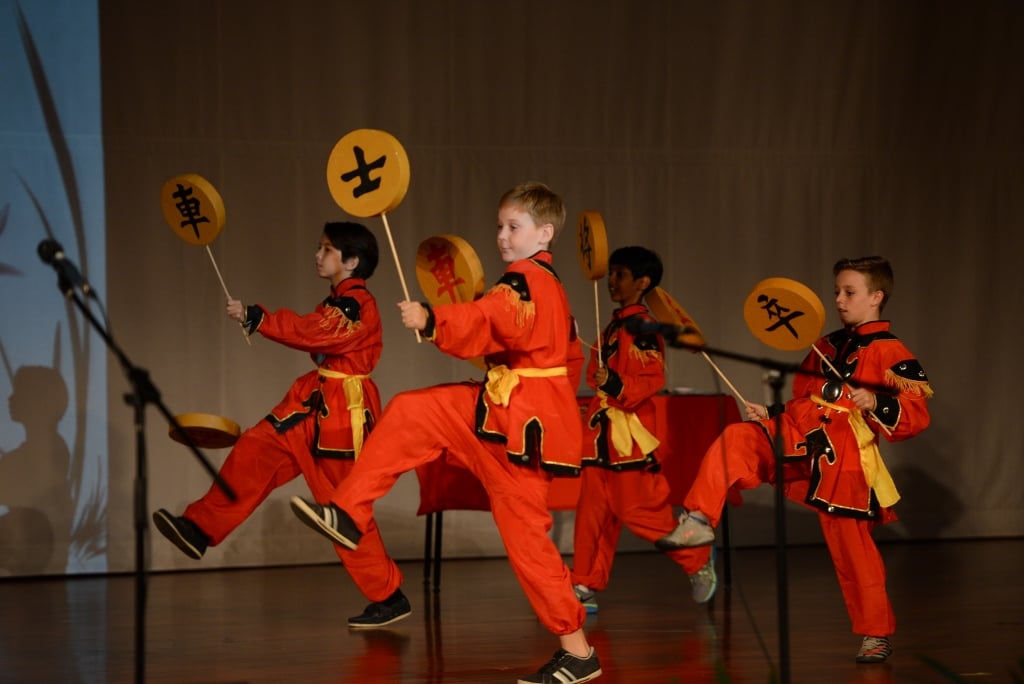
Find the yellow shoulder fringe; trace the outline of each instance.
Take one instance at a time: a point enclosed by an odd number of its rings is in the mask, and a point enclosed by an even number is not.
[[[635,345],[631,345],[629,351],[630,357],[638,359],[644,367],[650,362],[655,362],[659,360],[661,356],[660,352],[656,349],[648,350],[641,350]]]
[[[532,320],[535,314],[535,303],[531,301],[522,301],[520,294],[512,287],[503,283],[498,283],[492,289],[503,294],[506,299],[506,310],[511,310],[513,307],[516,311],[516,324],[523,327],[527,322]]]
[[[354,322],[347,318],[340,308],[328,305],[324,307],[323,317],[319,324],[321,329],[331,336],[341,336],[349,334],[361,324],[358,322]]]
[[[908,379],[898,375],[891,370],[887,370],[884,378],[885,384],[896,388],[901,391],[923,396],[930,399],[934,394],[932,389],[927,381],[917,381]]]

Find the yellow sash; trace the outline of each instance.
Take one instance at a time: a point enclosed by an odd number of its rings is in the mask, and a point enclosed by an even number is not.
[[[567,375],[567,367],[537,368],[521,368],[511,369],[504,365],[497,365],[487,370],[487,379],[485,387],[488,396],[493,403],[503,406],[508,406],[510,394],[519,383],[519,377],[550,377]]]
[[[884,507],[890,507],[901,499],[894,482],[883,461],[878,447],[875,434],[871,431],[866,422],[861,411],[853,410],[828,402],[816,395],[810,398],[816,403],[831,409],[849,414],[849,423],[855,435],[860,453],[860,460],[866,483],[874,490],[880,505]]]
[[[621,456],[626,457],[631,455],[633,441],[637,443],[643,454],[650,454],[660,445],[660,441],[645,428],[635,413],[612,407],[607,404],[608,395],[602,391],[597,391],[600,398],[600,406],[605,409],[605,413],[609,420],[611,441],[615,449]]]
[[[358,457],[362,447],[365,422],[364,399],[362,380],[371,376],[368,375],[351,375],[323,368],[318,368],[318,374],[323,377],[342,380],[343,391],[346,399],[346,407],[349,411],[355,456]]]

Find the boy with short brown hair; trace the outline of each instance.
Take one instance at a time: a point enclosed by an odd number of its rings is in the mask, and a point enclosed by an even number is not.
[[[446,353],[468,360],[483,355],[489,369],[485,382],[452,383],[399,393],[390,401],[352,474],[327,501],[313,503],[294,496],[291,507],[302,521],[331,540],[354,549],[373,518],[373,503],[391,489],[400,475],[444,454],[472,472],[485,488],[511,564],[539,620],[560,639],[560,649],[540,671],[519,679],[520,684],[573,683],[591,681],[602,674],[598,659],[583,632],[585,612],[573,593],[569,571],[548,533],[553,523],[546,499],[552,474],[576,475],[579,471],[581,446],[576,392],[583,358],[565,291],[553,268],[549,248],[565,221],[563,200],[543,183],[524,183],[505,192],[499,201],[497,243],[507,269],[496,285],[476,301],[432,307],[416,302],[400,302],[404,326],[417,330]]]

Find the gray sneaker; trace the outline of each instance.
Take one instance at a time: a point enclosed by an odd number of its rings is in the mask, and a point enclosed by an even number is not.
[[[679,523],[674,530],[667,535],[659,539],[655,543],[656,548],[663,551],[667,551],[690,547],[709,545],[714,542],[714,532],[710,524],[692,516],[687,512],[683,512],[679,517]]]
[[[704,604],[710,601],[716,592],[717,586],[717,576],[715,568],[715,562],[717,553],[715,548],[712,548],[711,556],[706,564],[699,570],[695,573],[688,576],[691,584],[692,594],[693,600],[698,604]]]
[[[572,587],[577,598],[584,607],[587,614],[593,614],[597,613],[599,609],[596,597],[596,592],[581,584],[576,584]]]

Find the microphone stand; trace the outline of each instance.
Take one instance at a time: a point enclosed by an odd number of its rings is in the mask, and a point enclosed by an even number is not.
[[[775,460],[775,515],[777,566],[777,591],[779,646],[779,683],[786,684],[790,683],[790,653],[788,597],[788,572],[786,552],[786,520],[784,487],[783,448],[781,424],[781,411],[774,416],[775,432],[773,443],[773,453]],[[665,343],[674,348],[681,348],[758,365],[765,369],[765,380],[771,388],[773,404],[780,405],[784,403],[782,396],[786,373],[798,373],[826,378],[825,374],[801,368],[799,364],[785,363],[770,359],[754,357],[705,346],[690,344],[680,341],[679,336],[687,331],[684,327],[675,334],[664,335]],[[895,391],[890,387],[845,379],[846,384],[869,388],[878,393],[891,395]]]
[[[136,476],[134,492],[135,570],[135,683],[142,684],[145,678],[145,641],[146,585],[147,482],[145,427],[145,407],[149,404],[155,405],[159,411],[186,441],[191,451],[210,474],[220,489],[233,501],[237,498],[234,492],[198,449],[160,398],[160,393],[151,381],[147,371],[134,365],[80,297],[78,293],[63,275],[58,275],[58,288],[65,297],[72,299],[78,309],[103,339],[111,352],[116,356],[134,391],[124,395],[125,401],[134,408],[134,424],[136,440]]]

